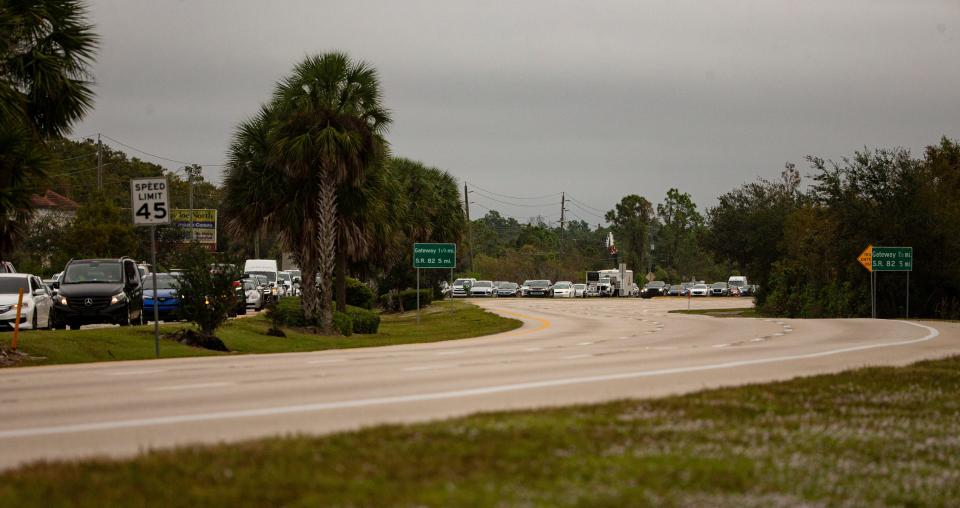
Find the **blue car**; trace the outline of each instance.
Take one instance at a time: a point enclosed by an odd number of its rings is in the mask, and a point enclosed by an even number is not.
[[[165,273],[157,273],[157,289],[154,291],[153,280],[153,275],[149,274],[144,277],[143,308],[143,312],[146,320],[153,320],[154,316],[153,306],[155,293],[158,305],[159,315],[159,319],[163,321],[170,321],[179,319],[180,301],[177,289],[177,279],[172,275]]]

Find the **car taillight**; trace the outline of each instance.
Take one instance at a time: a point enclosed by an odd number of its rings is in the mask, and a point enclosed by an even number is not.
[[[233,281],[232,285],[234,288],[239,287],[240,287],[241,283],[238,281]]]

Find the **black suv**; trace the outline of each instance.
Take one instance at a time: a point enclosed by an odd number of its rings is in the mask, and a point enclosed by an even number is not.
[[[97,259],[71,260],[66,266],[60,280],[59,291],[55,298],[52,316],[54,328],[62,329],[68,326],[72,329],[76,329],[85,324],[110,323],[125,326],[132,324],[143,324],[143,286],[137,264],[130,258],[125,257],[118,259]]]

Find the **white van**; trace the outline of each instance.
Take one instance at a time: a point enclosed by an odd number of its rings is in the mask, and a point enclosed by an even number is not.
[[[737,296],[750,296],[752,292],[752,288],[748,282],[747,277],[743,276],[730,276],[728,280],[728,284],[730,295]]]
[[[276,260],[270,259],[250,259],[245,261],[244,270],[244,276],[255,275],[262,275],[267,278],[268,282],[270,283],[272,296],[275,298],[281,296],[281,291],[278,282],[279,272]]]

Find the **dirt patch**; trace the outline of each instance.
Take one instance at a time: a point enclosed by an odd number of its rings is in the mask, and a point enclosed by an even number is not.
[[[223,352],[228,352],[230,351],[220,339],[214,336],[210,336],[191,329],[186,329],[165,335],[166,338],[188,346]]]

